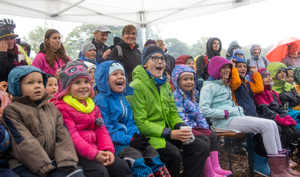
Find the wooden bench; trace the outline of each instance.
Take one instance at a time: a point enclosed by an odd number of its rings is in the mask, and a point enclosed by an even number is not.
[[[230,168],[230,169],[233,173],[231,158],[231,138],[241,138],[246,135],[247,141],[247,147],[248,157],[249,169],[250,177],[254,177],[254,172],[252,154],[251,140],[251,136],[252,134],[239,133],[231,132],[225,132],[227,133],[221,132],[215,132],[215,134],[219,137],[223,136],[224,138],[227,150],[229,162]]]

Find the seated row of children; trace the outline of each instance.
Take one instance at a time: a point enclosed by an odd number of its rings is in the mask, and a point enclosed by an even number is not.
[[[246,72],[239,71],[239,58],[232,59],[231,62],[222,57],[213,57],[209,63],[209,73],[211,77],[205,82],[200,95],[199,108],[195,100],[198,93],[195,89],[195,74],[191,67],[183,65],[176,66],[172,73],[172,80],[175,90],[173,94],[170,85],[163,73],[167,58],[162,50],[156,46],[149,46],[142,51],[142,65],[137,66],[133,72],[133,81],[128,85],[126,73],[121,63],[114,61],[107,61],[96,67],[94,76],[98,93],[93,102],[94,89],[87,65],[80,61],[75,60],[63,66],[59,74],[62,85],[62,91],[49,101],[51,97],[44,93],[48,78],[43,72],[36,68],[29,66],[22,66],[14,68],[8,76],[8,92],[13,95],[13,102],[6,106],[1,121],[9,133],[11,147],[2,155],[8,162],[11,169],[20,176],[63,176],[67,174],[71,176],[173,176],[214,176],[218,177],[232,174],[232,172],[220,169],[218,158],[217,139],[215,134],[209,130],[205,118],[209,118],[213,126],[218,128],[238,130],[245,133],[260,133],[268,156],[271,175],[278,174],[289,176],[294,173],[286,163],[287,151],[282,148],[277,125],[273,120],[259,118],[247,115],[246,107],[237,106],[232,100],[232,93],[253,84],[245,81],[241,75]],[[254,77],[262,83],[261,75],[257,72],[256,68],[251,68]],[[280,119],[288,120],[295,124],[288,116],[276,116]],[[234,94],[237,104],[240,99],[239,94]],[[188,124],[193,130],[184,129]]]

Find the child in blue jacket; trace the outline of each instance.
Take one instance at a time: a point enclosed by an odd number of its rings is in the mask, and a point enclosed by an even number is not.
[[[192,68],[187,65],[177,65],[173,70],[172,75],[172,79],[175,89],[173,93],[174,98],[177,108],[179,115],[187,125],[193,127],[192,132],[196,138],[205,139],[209,138],[208,142],[209,142],[210,146],[209,151],[210,149],[210,155],[207,159],[202,175],[203,177],[208,176],[218,176],[225,175],[227,176],[233,173],[230,171],[226,171],[221,169],[219,165],[218,152],[218,142],[217,137],[215,133],[209,130],[209,126],[206,121],[206,120],[196,102],[194,98],[198,96],[198,92],[195,87],[196,85],[196,80],[195,73]]]
[[[126,160],[129,164],[134,176],[143,177],[157,176],[162,177],[171,177],[164,163],[161,162],[159,154],[149,143],[145,135],[140,133],[133,119],[132,111],[130,105],[124,96],[133,95],[133,88],[129,87],[127,79],[127,75],[121,63],[117,61],[111,60],[100,63],[102,64],[96,68],[95,73],[96,82],[99,92],[94,101],[101,111],[104,122],[114,144],[115,150],[115,154]]]

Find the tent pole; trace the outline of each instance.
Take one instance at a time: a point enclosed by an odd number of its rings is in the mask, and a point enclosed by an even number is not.
[[[141,28],[142,32],[142,47],[146,42],[146,28],[144,27]]]

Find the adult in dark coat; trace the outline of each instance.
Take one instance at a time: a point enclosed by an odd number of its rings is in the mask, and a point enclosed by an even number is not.
[[[229,45],[229,46],[226,53],[226,59],[228,59],[233,56],[233,53],[235,49],[241,49],[241,47],[236,41],[232,41]]]
[[[207,67],[210,59],[215,56],[220,56],[220,53],[222,49],[222,45],[220,39],[215,37],[208,39],[206,46],[206,52],[204,56],[204,54],[199,57],[196,62],[196,74],[201,77],[202,77],[203,80],[207,80],[209,76]],[[204,58],[207,58],[207,61],[205,61],[206,59]]]
[[[157,40],[156,41],[156,45],[158,46],[163,50],[167,57],[166,65],[170,68],[172,74],[172,72],[175,66],[175,58],[173,56],[168,54],[168,50],[165,46],[165,42],[163,40],[159,39]]]

